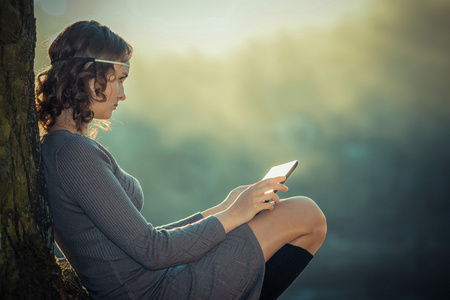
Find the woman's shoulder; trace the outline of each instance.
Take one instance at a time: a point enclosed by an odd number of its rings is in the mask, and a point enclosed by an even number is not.
[[[46,151],[53,153],[57,157],[70,157],[74,159],[84,159],[90,157],[100,157],[109,160],[112,158],[109,152],[97,142],[90,138],[82,135],[64,130],[59,130],[50,133],[44,136],[42,143],[43,152]]]
[[[57,149],[65,148],[78,147],[90,148],[91,147],[96,147],[96,143],[90,138],[77,133],[73,133],[69,131],[65,130],[59,130],[46,134],[43,138],[42,143],[42,147]]]

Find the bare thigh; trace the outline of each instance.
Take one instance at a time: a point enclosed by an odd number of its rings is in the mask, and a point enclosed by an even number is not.
[[[313,255],[319,249],[326,235],[326,223],[325,216],[315,202],[306,197],[293,197],[280,201],[280,204],[276,205],[272,211],[264,211],[259,214],[248,223],[250,227],[253,231],[262,249],[266,261],[285,244],[289,243],[304,248]]]

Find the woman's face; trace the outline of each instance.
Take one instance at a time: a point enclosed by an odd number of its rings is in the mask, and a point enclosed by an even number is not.
[[[106,101],[92,101],[91,109],[94,113],[94,118],[103,120],[110,119],[112,115],[113,110],[117,108],[119,101],[125,100],[126,96],[125,96],[123,84],[128,75],[129,71],[129,67],[122,65],[114,64],[114,72],[112,72],[106,76],[108,81],[106,89],[104,93],[106,97]]]

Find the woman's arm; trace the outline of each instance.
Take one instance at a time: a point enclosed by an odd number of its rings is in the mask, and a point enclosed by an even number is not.
[[[249,185],[244,185],[236,188],[231,191],[223,202],[219,204],[200,213],[194,214],[184,219],[167,224],[156,227],[157,230],[165,229],[168,230],[176,228],[185,226],[192,223],[196,222],[202,219],[216,214],[227,209],[236,199]]]
[[[219,204],[200,213],[197,213],[184,219],[167,224],[156,227],[157,230],[165,229],[168,230],[176,228],[185,226],[192,223],[196,222],[202,219],[216,214],[227,209],[234,202],[241,192],[245,190],[249,185],[243,185],[245,186],[240,186],[236,188],[231,191],[223,202]]]
[[[163,230],[161,229],[169,230],[188,225],[198,221],[204,218],[204,216],[200,213],[196,213],[186,218],[167,224],[155,227],[156,230]]]
[[[62,187],[74,204],[80,206],[98,230],[132,258],[150,270],[164,268],[197,260],[219,243],[225,239],[226,234],[221,223],[216,217],[212,216],[173,230],[157,230],[150,224],[146,220],[135,207],[114,175],[113,165],[108,155],[92,141],[85,138],[72,138],[59,151],[57,159],[58,177]]]
[[[284,176],[279,177],[266,179],[252,185],[241,186],[231,191],[227,198],[220,204],[203,212],[204,216],[214,216],[218,218],[227,233],[237,227],[250,221],[258,213],[263,210],[273,210],[273,204],[279,204],[279,197],[273,192],[277,190],[287,191],[287,187],[280,183],[286,181]]]
[[[232,190],[225,199],[224,201],[217,205],[202,212],[202,216],[206,217],[217,214],[229,208],[234,202],[241,193],[251,185],[242,185]]]

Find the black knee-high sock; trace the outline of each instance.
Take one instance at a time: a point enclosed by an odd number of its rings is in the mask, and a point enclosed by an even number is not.
[[[277,299],[301,273],[314,256],[307,251],[307,250],[290,244],[286,244],[269,259],[266,263],[265,273],[260,300]]]

